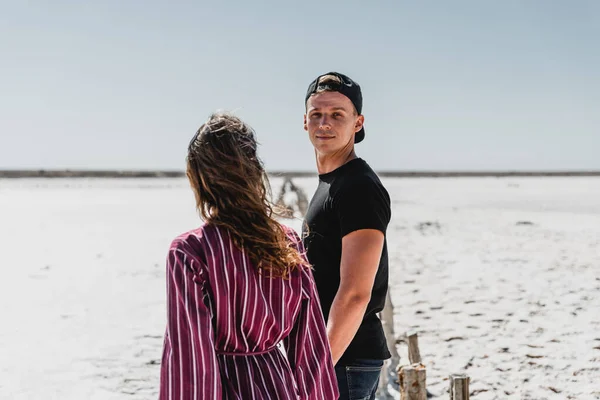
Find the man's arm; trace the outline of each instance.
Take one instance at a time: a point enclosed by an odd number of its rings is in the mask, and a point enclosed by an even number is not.
[[[360,325],[369,302],[384,243],[384,235],[381,231],[374,229],[362,229],[350,233],[343,237],[340,272],[340,285],[331,307],[327,324],[327,334],[330,344],[334,366],[337,363],[354,337]]]

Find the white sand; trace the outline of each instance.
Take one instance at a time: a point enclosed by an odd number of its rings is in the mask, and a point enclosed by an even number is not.
[[[419,329],[422,356],[428,368],[428,389],[440,399],[448,399],[446,379],[449,373],[466,372],[471,376],[472,399],[599,399],[600,391],[600,178],[530,178],[510,179],[468,179],[384,179],[394,201],[389,237],[391,264],[391,288],[398,335],[411,328]],[[165,315],[164,298],[164,262],[169,242],[178,234],[198,225],[192,195],[184,179],[114,180],[39,180],[0,180],[0,261],[4,274],[0,284],[0,399],[156,399]],[[310,196],[317,182],[312,178],[294,179]],[[279,179],[273,179],[274,193],[278,194]],[[405,361],[406,346],[397,347]],[[299,229],[299,220],[290,224]]]
[[[394,221],[390,236],[393,271],[391,277],[392,297],[395,307],[396,333],[414,328],[419,331],[421,354],[428,369],[428,389],[446,399],[449,373],[464,372],[471,376],[471,389],[476,399],[600,399],[600,179],[559,178],[555,179],[510,179],[396,180],[387,182],[394,197]],[[401,346],[401,355],[406,354],[406,346]],[[534,225],[518,225],[529,221]]]

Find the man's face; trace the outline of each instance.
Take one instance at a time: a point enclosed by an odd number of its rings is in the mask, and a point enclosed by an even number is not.
[[[304,116],[304,129],[308,132],[310,140],[317,152],[322,155],[327,155],[339,152],[346,148],[352,147],[354,143],[354,134],[362,128],[364,121],[364,116],[355,114],[357,113],[350,99],[338,92],[323,92],[312,95],[307,102],[307,112]]]

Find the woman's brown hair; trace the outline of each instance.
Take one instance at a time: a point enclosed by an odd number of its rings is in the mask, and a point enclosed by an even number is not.
[[[274,219],[276,207],[269,201],[270,191],[268,177],[262,162],[257,155],[257,142],[254,130],[237,117],[226,113],[218,113],[212,115],[199,129],[189,145],[187,159],[187,175],[195,195],[197,208],[205,222],[226,229],[237,247],[245,250],[260,273],[273,277],[287,278],[292,270],[305,262],[287,235],[283,227]]]

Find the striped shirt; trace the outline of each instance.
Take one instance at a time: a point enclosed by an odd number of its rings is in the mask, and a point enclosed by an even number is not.
[[[282,400],[314,399],[325,400],[338,398],[338,389],[323,318],[311,270],[305,267],[294,269],[289,279],[271,278],[260,275],[246,253],[236,247],[226,230],[206,224],[200,228],[181,235],[172,242],[167,259],[167,322],[161,367],[159,400],[277,399]],[[304,254],[303,244],[294,230],[285,228],[300,252]]]

